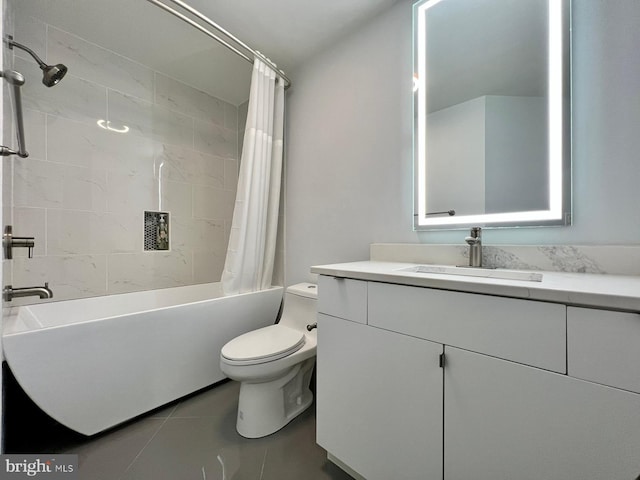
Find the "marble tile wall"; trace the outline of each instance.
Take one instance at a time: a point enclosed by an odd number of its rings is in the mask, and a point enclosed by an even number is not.
[[[239,157],[238,108],[70,33],[21,14],[16,5],[15,39],[45,56],[45,62],[66,64],[70,71],[61,83],[49,89],[42,85],[40,69],[26,53],[14,48],[14,68],[26,75],[23,97],[28,159],[13,159],[12,186],[12,223],[16,235],[37,237],[34,258],[26,259],[26,251],[17,250],[5,282],[18,286],[42,285],[47,280],[57,300],[219,281],[224,262],[236,191]],[[169,252],[143,252],[143,211],[170,211],[171,243]],[[114,129],[130,129],[126,134],[99,128],[96,122],[103,118]],[[30,297],[11,304],[39,302]]]

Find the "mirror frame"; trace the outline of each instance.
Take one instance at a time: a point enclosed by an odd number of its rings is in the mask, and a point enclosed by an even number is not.
[[[428,9],[442,2],[456,0],[421,0],[413,4],[414,42],[413,54],[414,58],[414,104],[413,108],[414,132],[414,230],[459,229],[475,226],[491,227],[560,226],[570,225],[572,220],[571,159],[571,0],[548,0],[549,24],[548,63],[548,124],[549,210],[542,210],[455,216],[444,212],[444,216],[427,215],[426,194],[426,55],[425,48],[426,36],[425,17]]]

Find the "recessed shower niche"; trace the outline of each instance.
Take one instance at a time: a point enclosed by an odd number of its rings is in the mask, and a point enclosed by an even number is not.
[[[144,251],[165,251],[170,249],[169,222],[169,212],[162,212],[144,211]]]

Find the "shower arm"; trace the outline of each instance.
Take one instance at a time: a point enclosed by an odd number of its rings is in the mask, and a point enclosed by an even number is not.
[[[44,70],[48,66],[33,50],[26,46],[14,41],[12,36],[8,34],[7,38],[7,42],[10,50],[16,47],[30,54],[33,58],[38,64],[40,68]]]
[[[6,146],[0,145],[0,156],[18,155],[19,157],[24,158],[29,156],[25,146],[23,114],[20,86],[24,85],[25,80],[23,75],[16,71],[11,70],[0,72],[0,76],[4,78],[13,88],[12,102],[16,120],[16,127],[18,150],[14,150]]]

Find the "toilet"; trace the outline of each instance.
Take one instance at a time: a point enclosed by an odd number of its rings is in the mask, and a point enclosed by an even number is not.
[[[220,356],[220,368],[226,376],[241,383],[240,388],[237,419],[237,432],[245,438],[260,438],[278,431],[312,404],[313,395],[309,388],[315,362],[317,338],[315,328],[317,308],[317,286],[310,283],[300,283],[287,288],[284,297],[284,306],[279,323],[255,330],[236,337],[223,346]]]

